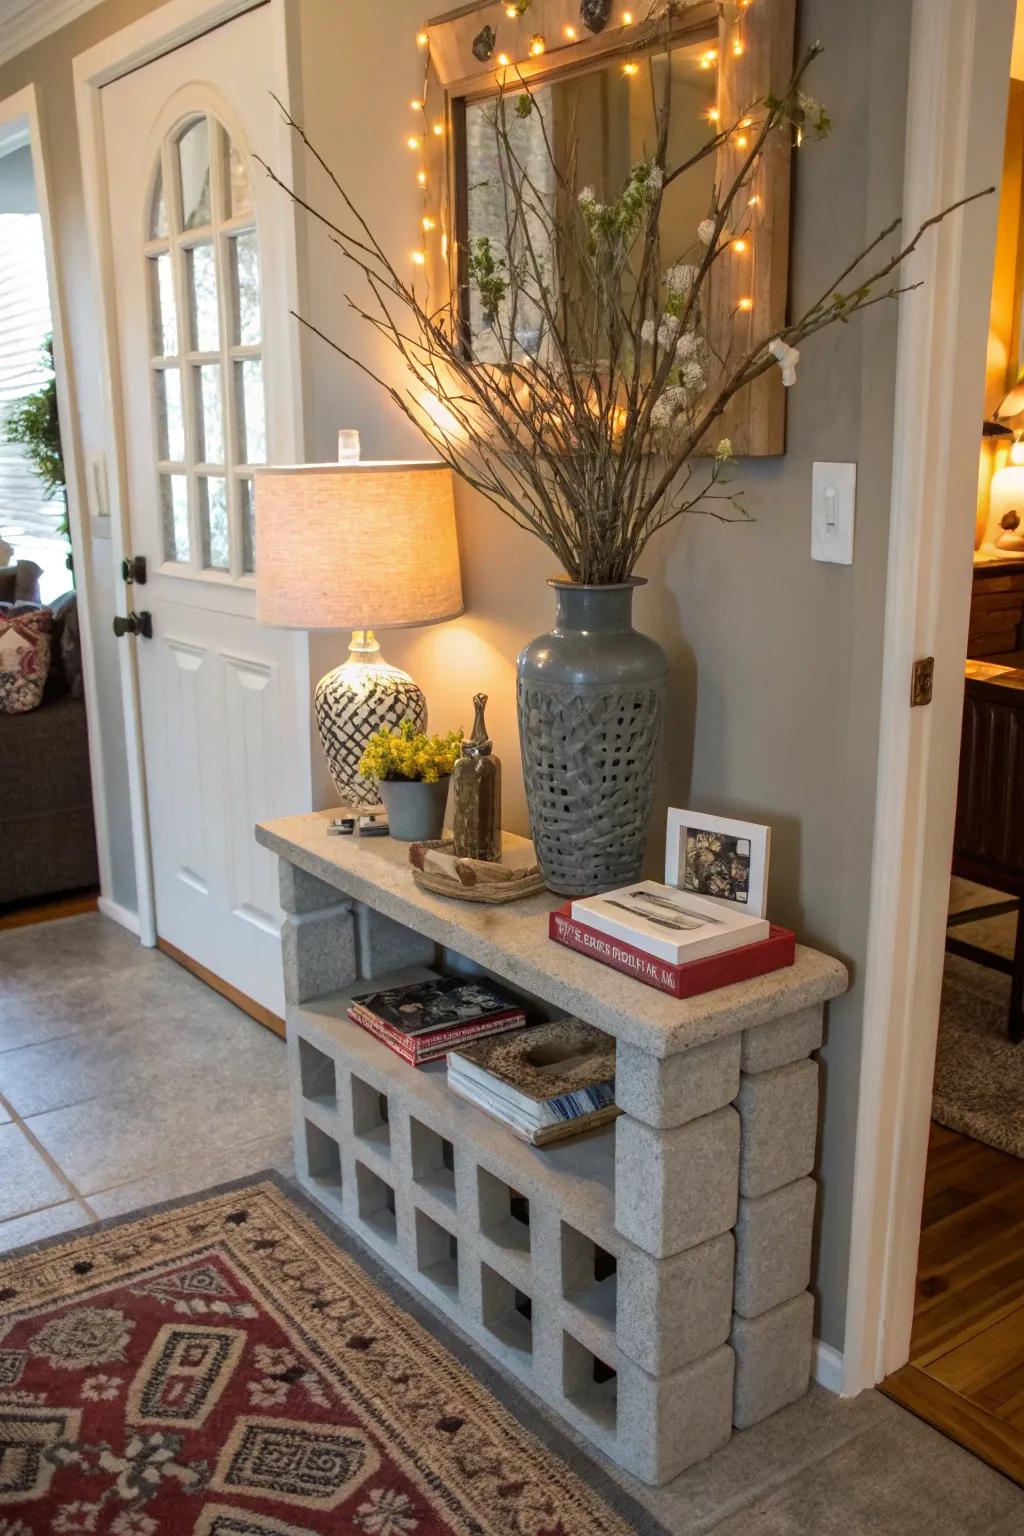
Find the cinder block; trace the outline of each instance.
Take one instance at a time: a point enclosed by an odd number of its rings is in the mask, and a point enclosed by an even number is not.
[[[727,1106],[676,1129],[656,1130],[624,1115],[616,1121],[616,1179],[615,1222],[617,1231],[656,1258],[678,1253],[729,1230],[736,1224],[740,1121],[733,1107]]]
[[[724,1345],[673,1374],[655,1378],[625,1363],[619,1373],[617,1397],[618,1447],[617,1460],[647,1484],[662,1485],[723,1447],[730,1439],[733,1401],[734,1359],[730,1346]]]
[[[616,1053],[616,1102],[623,1112],[651,1126],[662,1128],[675,1127],[708,1114],[733,1101],[739,1088],[741,1044],[739,1035],[732,1035],[664,1059],[622,1042],[618,1043]]]
[[[617,1292],[617,1342],[619,1349],[651,1375],[666,1375],[713,1351],[728,1339],[732,1322],[735,1243],[731,1231],[662,1261],[635,1248],[624,1246],[618,1257]]]
[[[755,1198],[811,1173],[814,1166],[817,1131],[818,1066],[816,1062],[809,1059],[755,1074],[743,1074],[736,1102],[742,1121],[739,1188],[743,1196]]]
[[[282,927],[282,957],[286,998],[289,1002],[300,1004],[351,986],[357,976],[355,942],[352,915],[348,905],[327,910],[287,916]]]
[[[436,959],[436,946],[434,942],[361,903],[354,903],[358,962],[359,977],[370,979],[408,966],[433,965]]]
[[[352,903],[335,888],[284,859],[278,859],[280,905],[286,913],[297,915],[344,906],[347,910]]]
[[[811,1367],[814,1302],[810,1292],[806,1292],[753,1319],[735,1318],[731,1341],[736,1357],[733,1422],[738,1429],[748,1428],[803,1396],[809,1385]]]
[[[823,1032],[823,1005],[816,1005],[747,1030],[742,1035],[741,1067],[744,1073],[758,1073],[806,1058],[821,1045]]]
[[[735,1232],[736,1242],[735,1311],[746,1318],[752,1318],[773,1308],[806,1290],[810,1282],[812,1243],[816,1188],[813,1178],[802,1178],[763,1196],[751,1199],[741,1198]]]

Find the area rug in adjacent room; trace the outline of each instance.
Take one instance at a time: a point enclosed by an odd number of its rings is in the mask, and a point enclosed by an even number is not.
[[[933,1117],[943,1125],[1024,1159],[1024,1044],[1010,1044],[1007,1027],[1010,978],[957,956],[946,956],[933,1100]],[[1013,913],[985,919],[952,930],[959,936],[996,953],[1012,954],[1017,916]]]
[[[533,1433],[467,1368],[334,1239],[291,1192],[266,1178],[0,1260],[0,1533],[4,1536],[407,1536],[619,1536],[651,1527],[589,1459],[575,1467]]]

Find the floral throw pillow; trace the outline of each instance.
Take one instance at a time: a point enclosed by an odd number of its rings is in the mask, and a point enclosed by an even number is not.
[[[25,713],[37,708],[41,702],[50,664],[53,617],[49,610],[42,609],[20,614],[0,614],[0,713],[9,714]]]

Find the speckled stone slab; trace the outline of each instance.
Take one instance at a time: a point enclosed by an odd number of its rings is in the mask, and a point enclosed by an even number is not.
[[[819,1004],[844,992],[849,982],[843,964],[805,946],[797,946],[794,966],[680,1002],[549,940],[547,915],[561,902],[549,892],[495,909],[448,901],[414,886],[408,862],[408,846],[387,838],[365,839],[327,836],[330,811],[274,820],[256,828],[260,844],[339,891],[484,967],[505,980],[661,1059]]]

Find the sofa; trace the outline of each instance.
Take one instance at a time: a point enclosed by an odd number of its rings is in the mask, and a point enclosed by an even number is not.
[[[50,669],[41,706],[26,713],[0,714],[0,905],[92,887],[98,883],[98,874],[76,596],[72,591],[48,606],[55,615]],[[0,568],[0,606],[16,605],[19,611],[39,606],[37,585],[33,588],[30,573],[39,569],[24,560],[16,566]]]

